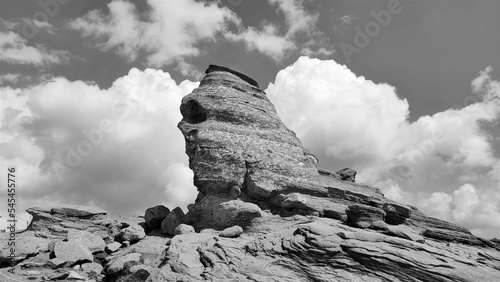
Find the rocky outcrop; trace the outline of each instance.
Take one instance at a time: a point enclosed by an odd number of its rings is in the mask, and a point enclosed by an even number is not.
[[[222,237],[208,233],[191,233],[174,237],[162,260],[157,261],[147,281],[316,281],[492,281],[497,281],[500,274],[500,251],[490,248],[479,248],[468,245],[438,242],[430,239],[423,241],[403,238],[392,233],[351,227],[337,220],[312,216],[303,216],[281,217],[276,214],[255,219],[252,224],[236,239]]]
[[[199,191],[198,198],[188,214],[188,221],[197,229],[208,228],[223,229],[235,224],[244,225],[249,223],[252,218],[263,216],[256,206],[261,210],[269,210],[274,213],[309,214],[339,218],[344,212],[347,203],[368,203],[372,200],[381,200],[383,196],[380,190],[353,183],[356,171],[347,169],[337,173],[318,168],[317,158],[304,148],[296,135],[283,124],[277,115],[276,110],[263,91],[258,88],[241,73],[212,65],[197,89],[183,98],[181,106],[182,120],[178,126],[185,136],[187,153],[190,166],[194,173],[194,183]],[[239,213],[227,210],[237,203]]]
[[[148,281],[266,281],[281,277],[276,281],[496,281],[500,274],[498,262],[482,263],[483,257],[497,256],[496,243],[474,236],[466,229],[451,223],[428,217],[413,207],[397,203],[386,198],[377,188],[355,183],[356,171],[348,168],[334,172],[318,167],[318,159],[304,148],[296,135],[281,122],[274,107],[255,82],[239,72],[222,67],[211,65],[197,89],[183,98],[181,108],[183,118],[178,126],[185,138],[190,167],[194,173],[194,183],[199,192],[196,202],[188,208],[187,223],[192,224],[200,234],[185,234],[174,237],[163,259],[152,271]],[[227,238],[228,228],[235,225],[243,227],[244,231],[237,239]],[[216,232],[204,230],[224,230],[218,237]]]
[[[380,221],[395,225],[406,223],[415,227],[418,232],[437,227],[447,232],[458,232],[469,234],[470,232],[458,226],[427,217],[411,207],[396,203],[388,199],[376,188],[354,182],[356,174],[355,170],[347,168],[334,172],[318,167],[318,159],[303,147],[296,135],[281,122],[273,105],[255,82],[240,72],[223,67],[210,65],[198,88],[183,98],[180,109],[183,117],[178,126],[185,138],[189,165],[194,173],[194,183],[199,193],[194,205],[190,206],[186,219],[197,231],[207,228],[219,230],[235,225],[247,227],[254,218],[262,217],[266,211],[285,216],[297,214],[319,216],[348,221],[355,226],[369,228],[373,222]]]
[[[89,232],[102,238],[106,238],[115,232],[105,225],[110,223],[106,217],[107,212],[99,208],[95,207],[68,205],[60,205],[62,206],[46,207],[36,207],[27,209],[27,211],[33,218],[28,229],[36,232],[37,237],[52,239],[65,239],[69,230],[84,230]]]

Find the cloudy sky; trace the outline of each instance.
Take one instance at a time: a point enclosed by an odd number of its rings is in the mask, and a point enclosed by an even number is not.
[[[196,88],[208,64],[214,63],[238,69],[256,79],[276,106],[282,119],[320,160],[320,166],[333,170],[350,167],[358,171],[358,180],[380,188],[388,197],[417,207],[430,215],[460,224],[485,237],[500,237],[500,2],[496,0],[426,0],[422,1],[400,0],[341,1],[281,0],[163,1],[87,0],[0,0],[0,141],[1,181],[6,184],[7,167],[17,167],[18,188],[16,196],[19,219],[30,219],[23,211],[30,206],[60,203],[91,204],[102,207],[114,215],[130,216],[142,214],[147,207],[162,203],[171,208],[193,202],[196,194],[184,149],[183,137],[175,125],[181,118],[179,107],[181,98]],[[0,225],[5,225],[6,201],[2,200]],[[7,198],[6,189],[1,189],[1,199]]]

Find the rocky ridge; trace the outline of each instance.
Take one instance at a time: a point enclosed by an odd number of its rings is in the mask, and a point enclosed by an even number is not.
[[[39,207],[27,210],[34,218],[28,229],[17,235],[13,274],[5,271],[12,268],[6,241],[0,250],[1,274],[14,281],[164,281],[500,281],[500,241],[477,237],[465,228],[424,215],[416,208],[389,200],[376,188],[355,182],[356,171],[348,168],[334,172],[319,167],[317,158],[304,148],[296,135],[281,122],[274,107],[255,80],[237,71],[211,64],[197,89],[183,98],[180,110],[184,117],[178,126],[186,139],[186,150],[199,194],[186,215],[180,207],[172,210],[160,205],[147,209],[143,218],[114,220],[107,217],[106,212],[99,208],[78,206]]]

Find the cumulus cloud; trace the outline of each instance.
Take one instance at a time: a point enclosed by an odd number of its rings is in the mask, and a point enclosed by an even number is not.
[[[141,53],[145,54],[148,65],[159,66],[174,63],[179,58],[199,55],[202,51],[196,46],[200,42],[206,40],[213,40],[216,33],[224,29],[226,21],[237,21],[236,17],[229,9],[212,4],[207,4],[191,0],[187,1],[169,1],[151,0],[147,1],[150,11],[144,15],[145,20],[141,19],[138,11],[133,3],[120,0],[115,0],[108,4],[109,14],[99,10],[92,11],[71,23],[71,27],[82,32],[84,36],[95,38],[99,47],[105,50],[115,48],[122,56],[134,61]]]
[[[160,70],[147,69],[143,71],[132,69],[127,75],[116,80],[110,88],[106,89],[80,81],[72,81],[59,77],[27,89],[0,88],[2,104],[1,119],[0,159],[3,166],[17,166],[20,179],[18,193],[18,210],[23,210],[31,206],[58,203],[91,204],[103,207],[116,217],[119,213],[125,216],[143,213],[146,208],[161,203],[171,207],[180,206],[185,209],[187,204],[195,200],[196,190],[192,183],[192,172],[187,166],[187,157],[184,152],[184,139],[176,126],[181,118],[179,109],[181,98],[195,88],[198,83],[186,80],[178,84],[166,73]]]
[[[277,11],[286,17],[281,29],[279,24],[263,21],[259,27],[245,26],[240,17],[226,7],[221,6],[215,3],[206,3],[192,0],[182,1],[147,0],[148,11],[141,14],[133,3],[121,0],[114,0],[108,4],[108,11],[94,10],[70,23],[70,27],[81,32],[83,36],[93,38],[97,47],[106,50],[113,49],[126,58],[132,61],[144,55],[147,65],[157,66],[176,64],[185,75],[193,72],[192,68],[186,68],[186,60],[200,55],[202,51],[199,47],[200,43],[224,39],[234,42],[242,42],[248,50],[255,50],[276,60],[280,60],[290,52],[298,50],[308,54],[329,55],[333,53],[324,42],[320,31],[316,28],[318,15],[307,12],[303,6],[303,1],[298,0],[292,1],[270,0],[270,4],[277,7]],[[308,40],[298,37],[305,34]]]
[[[0,30],[0,61],[4,61],[8,63],[41,66],[49,64],[56,64],[67,63],[69,60],[69,52],[60,50],[47,50],[42,46],[29,46],[26,39],[23,38],[18,34],[11,31],[4,32]]]
[[[424,116],[413,122],[408,121],[409,107],[407,100],[400,97],[393,86],[383,83],[376,83],[354,73],[345,66],[330,60],[321,60],[301,57],[292,65],[280,71],[277,75],[274,83],[270,84],[266,92],[275,105],[281,118],[301,139],[307,148],[320,157],[321,166],[335,170],[345,167],[357,169],[359,181],[374,185],[382,189],[389,198],[418,206],[430,215],[459,223],[473,229],[476,234],[487,236],[497,236],[500,230],[499,163],[491,143],[491,135],[499,136],[497,132],[488,132],[481,127],[481,122],[497,122],[500,115],[500,83],[491,78],[491,67],[486,68],[472,83],[472,93],[464,95],[464,103],[461,107],[440,112],[430,116]]]

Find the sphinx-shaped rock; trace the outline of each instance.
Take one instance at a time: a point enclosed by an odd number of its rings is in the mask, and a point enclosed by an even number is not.
[[[275,212],[287,212],[339,216],[346,208],[346,203],[362,201],[384,197],[378,189],[343,181],[338,174],[318,168],[318,160],[301,143],[293,131],[287,128],[278,117],[275,107],[253,80],[238,72],[227,68],[211,65],[197,89],[183,98],[181,108],[183,118],[178,126],[184,135],[186,143],[186,152],[189,157],[189,164],[194,173],[194,183],[199,192],[198,198],[188,215],[195,228],[210,227],[221,229],[237,224],[242,225],[248,224],[251,219],[262,215],[255,205],[262,209],[269,209]],[[222,202],[237,201],[243,213],[225,212]],[[218,220],[216,226],[206,226],[210,222],[214,223],[214,213],[225,213],[224,222]],[[217,206],[217,210],[207,211],[206,204],[202,210],[203,202],[215,203],[213,207]]]
[[[197,230],[211,228],[219,230],[236,225],[245,227],[254,219],[264,215],[263,210],[270,210],[273,214],[290,215],[298,214],[307,215],[316,215],[340,220],[347,218],[346,211],[350,211],[351,218],[350,222],[357,226],[356,212],[346,207],[363,207],[365,211],[375,210],[381,213],[373,221],[382,220],[391,225],[410,224],[419,232],[445,240],[453,236],[457,232],[468,238],[470,234],[468,230],[457,225],[428,217],[415,208],[396,203],[388,199],[376,188],[354,182],[356,173],[353,169],[345,169],[335,172],[318,167],[318,159],[308,151],[294,133],[284,125],[278,116],[275,108],[255,81],[242,73],[225,67],[210,65],[198,88],[183,98],[180,110],[183,117],[178,126],[185,138],[187,154],[189,158],[189,165],[194,173],[194,183],[199,193],[194,205],[190,205],[186,220],[190,224]],[[468,240],[472,243],[483,242],[479,240]],[[428,231],[438,228],[440,232]]]

